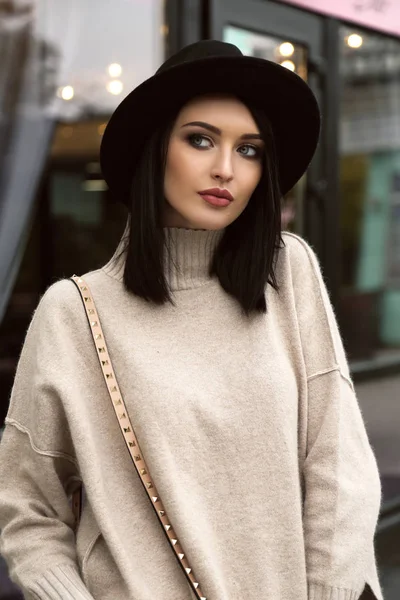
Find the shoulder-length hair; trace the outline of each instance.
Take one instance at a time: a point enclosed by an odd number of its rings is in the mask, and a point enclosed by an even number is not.
[[[249,316],[251,312],[266,313],[267,309],[265,293],[267,284],[278,290],[275,269],[277,251],[283,242],[281,235],[281,200],[275,147],[271,125],[264,113],[244,102],[249,109],[259,129],[265,143],[262,175],[259,183],[245,209],[236,220],[226,227],[210,262],[209,276],[216,275],[223,289],[240,303],[244,315]],[[163,227],[164,189],[164,176],[170,135],[178,112],[167,123],[153,133],[143,148],[140,161],[134,172],[131,189],[129,233],[124,251],[126,255],[123,280],[126,291],[161,306],[168,301],[175,306],[164,270],[164,253],[170,249],[166,247],[166,238]]]

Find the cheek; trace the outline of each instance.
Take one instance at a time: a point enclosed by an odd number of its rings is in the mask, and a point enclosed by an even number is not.
[[[165,179],[166,185],[170,188],[173,186],[188,186],[192,182],[194,177],[198,171],[199,162],[198,158],[193,156],[193,151],[184,144],[181,140],[171,143],[167,155]]]
[[[176,144],[171,143],[169,147],[167,154],[165,176],[165,188],[166,192],[172,188],[180,179],[181,175],[181,162],[179,159],[179,154],[177,151]]]

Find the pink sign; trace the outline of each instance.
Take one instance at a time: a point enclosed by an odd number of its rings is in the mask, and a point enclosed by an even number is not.
[[[377,30],[400,36],[400,0],[282,0],[285,2],[313,11],[329,15],[343,20],[348,21]]]

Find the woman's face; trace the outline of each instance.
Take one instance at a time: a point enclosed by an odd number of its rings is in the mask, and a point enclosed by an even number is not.
[[[183,107],[176,120],[171,134],[168,148],[164,186],[165,203],[164,220],[164,227],[182,227],[192,229],[216,230],[224,228],[236,220],[246,207],[261,177],[264,146],[259,130],[248,108],[238,100],[232,97],[210,96],[193,99]],[[228,191],[233,198],[227,206],[214,206],[205,199],[213,200],[212,194],[200,194],[206,190]]]

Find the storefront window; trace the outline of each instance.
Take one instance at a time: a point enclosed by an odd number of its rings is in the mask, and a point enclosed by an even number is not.
[[[163,0],[114,0],[110,3],[91,0],[26,0],[22,3],[10,2],[0,15],[5,26],[0,29],[0,47],[7,49],[0,57],[3,77],[0,82],[0,113],[5,116],[0,131],[0,165],[7,164],[0,171],[0,207],[8,221],[2,224],[2,251],[0,257],[0,430],[7,410],[12,383],[24,336],[40,297],[49,285],[61,278],[84,273],[102,266],[111,257],[122,234],[127,215],[126,207],[110,202],[109,193],[100,171],[99,158],[100,144],[108,118],[126,95],[156,70],[163,60],[166,28],[163,22]]]
[[[340,139],[341,170],[340,189],[342,244],[342,284],[340,306],[340,319],[348,353],[356,370],[358,362],[369,360],[395,362],[400,360],[400,41],[373,33],[368,33],[343,26],[340,31],[342,93]]]
[[[306,47],[287,39],[276,38],[262,33],[257,33],[241,28],[227,25],[224,29],[224,40],[237,46],[245,55],[262,58],[278,63],[294,72],[307,81],[307,51]],[[305,176],[285,197],[282,208],[282,223],[283,229],[302,234],[303,230],[305,187]]]
[[[47,54],[53,58],[54,71],[53,78],[56,88],[51,105],[53,114],[59,119],[74,121],[96,114],[109,115],[128,93],[154,72],[163,59],[163,32],[162,28],[163,8],[161,0],[114,0],[110,2],[100,2],[92,0],[37,0],[36,36],[46,42]]]

